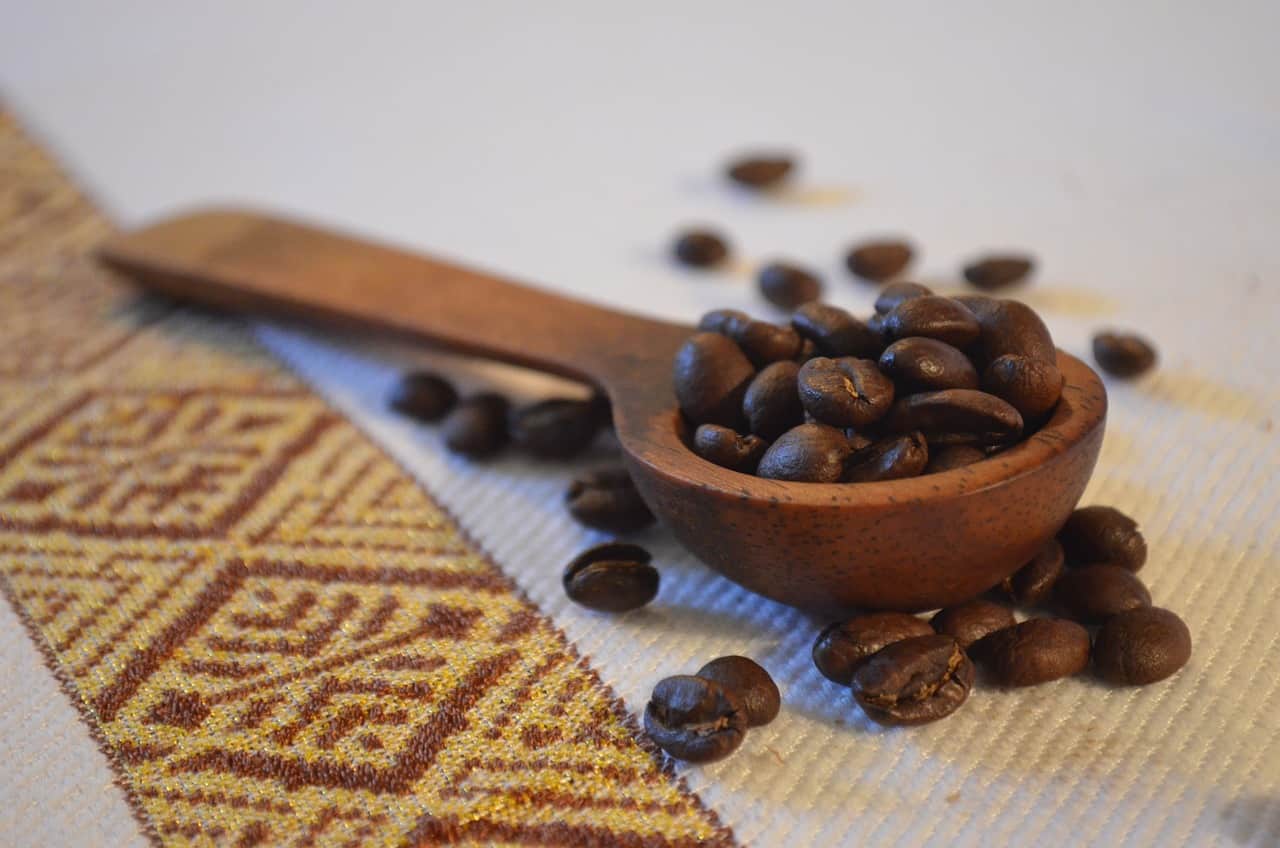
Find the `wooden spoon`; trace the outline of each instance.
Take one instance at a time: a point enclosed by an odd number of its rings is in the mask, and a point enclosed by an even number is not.
[[[1106,411],[1106,393],[1096,374],[1078,359],[1058,351],[1066,388],[1051,420],[1029,439],[985,461],[960,469],[905,480],[865,484],[780,483],[733,472],[699,459],[686,445],[690,434],[675,405],[671,381],[673,353],[692,328],[602,308],[496,278],[487,274],[305,225],[247,211],[198,211],[112,238],[99,250],[100,260],[148,288],[202,304],[395,332],[451,349],[533,367],[603,387],[612,401],[617,435],[633,478],[650,507],[681,542],[706,563],[749,589],[787,604],[822,612],[861,608],[925,610],[963,601],[994,585],[1030,559],[1064,522],[1084,491],[1101,447]]]

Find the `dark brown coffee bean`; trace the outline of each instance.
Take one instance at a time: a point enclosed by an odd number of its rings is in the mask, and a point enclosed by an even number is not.
[[[1021,255],[992,255],[981,259],[966,266],[963,272],[965,279],[975,287],[985,290],[994,290],[1004,288],[1020,282],[1030,274],[1035,265],[1031,258]]]
[[[699,332],[687,339],[677,353],[674,365],[675,391],[680,408],[693,424],[710,423],[732,426],[737,424],[741,415],[741,404],[747,388],[755,373],[755,369],[740,348],[728,338],[717,333]]]
[[[846,356],[867,357],[878,356],[884,345],[880,334],[846,311],[835,306],[815,302],[802,305],[791,317],[791,323],[800,335],[813,341],[817,350],[821,355],[834,358]]]
[[[846,462],[843,481],[851,483],[885,481],[913,477],[922,474],[928,462],[928,449],[922,433],[914,433],[884,438],[852,454]]]
[[[601,419],[598,406],[593,401],[560,398],[547,400],[514,410],[509,417],[509,429],[513,443],[534,456],[553,459],[572,457],[586,450],[594,440],[600,428]]]
[[[882,373],[873,360],[848,357],[836,358],[816,357],[801,367],[798,373],[798,391],[804,410],[816,420],[837,427],[864,427],[877,421],[887,413],[894,400],[894,383]]]
[[[1060,398],[1064,382],[1063,376],[1055,364],[1019,355],[1008,354],[993,360],[983,373],[982,386],[984,390],[1006,401],[1018,411],[1026,422],[1040,421],[1053,410]]]
[[[910,395],[898,400],[883,421],[886,431],[899,433],[920,430],[931,446],[965,444],[979,446],[1007,444],[1016,441],[1022,430],[1022,419],[1017,411],[1005,401],[983,392],[961,388]]]
[[[897,307],[903,301],[917,297],[934,294],[931,289],[918,283],[902,281],[888,283],[881,291],[875,302],[874,307],[876,314],[887,314]]]
[[[884,325],[885,314],[876,312],[871,315],[865,323],[868,330],[872,332],[880,341],[881,348],[888,342]]]
[[[644,502],[625,469],[618,467],[591,471],[573,480],[566,493],[566,501],[570,514],[579,522],[591,528],[614,534],[625,534],[646,528],[655,522],[655,518]]]
[[[1090,643],[1088,631],[1077,623],[1063,619],[1038,618],[1029,620],[989,635],[977,647],[976,657],[988,670],[994,682],[1004,686],[1024,686],[1047,682],[1076,674],[1084,670],[1089,663]]]
[[[1037,313],[1025,304],[1015,300],[997,299],[984,296],[961,296],[954,299],[965,305],[976,317],[981,328],[981,333],[975,349],[975,362],[980,371],[1001,356],[1016,355],[1039,360],[1052,364],[1056,364],[1056,350],[1050,331]]]
[[[679,234],[673,245],[673,254],[677,261],[689,267],[698,268],[708,268],[721,264],[728,256],[729,250],[727,242],[719,234],[706,230],[691,230]]]
[[[930,622],[934,631],[954,637],[961,647],[966,649],[992,633],[1016,625],[1016,620],[1012,611],[1008,607],[983,599],[975,599],[965,603],[943,609],[932,618]]]
[[[733,309],[717,309],[705,313],[700,320],[697,329],[701,331],[717,333],[733,338],[739,331],[739,327],[744,327],[753,320],[750,315],[742,311]]]
[[[1032,560],[1004,580],[1001,585],[1005,593],[1016,603],[1030,606],[1039,604],[1048,599],[1056,583],[1064,571],[1064,555],[1061,545],[1055,540],[1050,540]]]
[[[963,348],[978,339],[981,329],[977,319],[967,307],[954,299],[933,295],[923,295],[903,301],[884,317],[884,328],[888,337],[895,340],[915,336],[937,339],[958,348]]]
[[[913,251],[910,245],[902,241],[887,240],[868,242],[858,245],[847,254],[846,261],[847,268],[855,275],[864,279],[876,282],[885,281],[902,272],[913,258]]]
[[[451,451],[472,458],[484,458],[494,455],[506,445],[508,440],[507,420],[508,402],[504,397],[495,393],[480,393],[465,399],[455,407],[443,421],[442,430],[445,446]]]
[[[729,428],[713,424],[703,424],[696,429],[694,440],[694,450],[698,455],[715,464],[740,472],[750,474],[755,471],[768,446],[768,442],[756,435],[743,435]]]
[[[398,413],[423,421],[432,422],[437,421],[453,409],[458,399],[457,393],[451,383],[439,375],[423,372],[415,372],[404,375],[393,388],[388,398],[388,405]]]
[[[844,463],[851,450],[847,439],[841,430],[820,423],[805,423],[791,429],[774,441],[762,458],[757,469],[757,475],[763,478],[793,481],[834,483],[839,481],[843,473]]]
[[[797,379],[801,366],[794,362],[775,362],[762,369],[748,386],[743,402],[743,412],[751,432],[767,440],[775,439],[791,428],[803,422],[803,409],[799,396]]]
[[[855,672],[851,686],[856,700],[870,718],[881,724],[897,726],[925,724],[951,715],[967,698],[975,676],[974,666],[956,640],[949,636],[935,634],[911,638],[890,644],[874,655]]]
[[[772,155],[752,155],[733,160],[726,166],[725,173],[728,179],[741,186],[753,189],[762,189],[775,187],[783,182],[793,170],[795,165],[794,161],[791,157]]]
[[[1121,613],[1107,620],[1098,633],[1094,649],[1095,668],[1101,678],[1116,685],[1144,685],[1167,678],[1183,667],[1189,659],[1192,649],[1190,632],[1185,623],[1175,614],[1165,609],[1153,607],[1143,607]]]
[[[879,369],[895,381],[903,393],[949,389],[977,389],[979,385],[978,375],[971,362],[959,349],[939,340],[920,337],[908,337],[895,342],[887,347],[879,358]]]
[[[1137,335],[1111,332],[1100,332],[1093,337],[1092,344],[1094,358],[1102,369],[1113,376],[1126,378],[1141,375],[1156,365],[1157,357],[1156,350],[1148,341]]]
[[[796,265],[784,262],[773,262],[764,266],[758,274],[757,281],[761,292],[767,300],[782,309],[790,311],[806,303],[818,300],[822,292],[822,283],[816,275],[807,270]]]
[[[1056,600],[1071,618],[1085,624],[1097,624],[1114,615],[1139,607],[1151,606],[1151,596],[1143,582],[1132,572],[1120,566],[1104,564],[1069,570],[1058,580],[1054,594]]]
[[[934,634],[928,622],[915,616],[898,612],[878,612],[860,615],[845,621],[831,624],[819,634],[812,648],[812,657],[816,667],[826,678],[843,685],[850,685],[854,674],[864,662],[887,645],[909,638]]]
[[[732,655],[714,659],[705,665],[696,673],[697,677],[715,681],[736,695],[744,708],[749,727],[761,726],[770,723],[778,714],[781,704],[780,692],[768,672],[757,663],[746,657]]]
[[[656,596],[660,580],[659,573],[650,565],[651,555],[642,547],[626,543],[610,542],[593,547],[581,553],[568,564],[561,580],[567,595],[575,603],[597,611],[610,612],[624,612],[644,606]]]
[[[795,359],[802,346],[802,339],[795,329],[789,326],[781,326],[766,322],[753,320],[745,324],[733,324],[732,329],[732,338],[754,366],[759,368],[774,362]]]
[[[746,711],[737,696],[717,682],[699,677],[682,675],[666,678],[658,683],[644,712],[644,728],[655,743],[672,757],[692,762],[710,762],[727,756],[739,747],[749,726]]]
[[[1115,508],[1107,506],[1091,506],[1075,510],[1058,535],[1069,565],[1086,565],[1104,563],[1119,565],[1136,572],[1143,566],[1147,557],[1146,542],[1135,521]]]
[[[939,446],[936,450],[930,450],[929,462],[925,470],[926,474],[938,473],[973,464],[986,458],[986,453],[980,449],[965,445]]]

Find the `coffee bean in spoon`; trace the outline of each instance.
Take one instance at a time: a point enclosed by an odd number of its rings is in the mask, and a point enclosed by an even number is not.
[[[977,389],[979,385],[978,374],[968,357],[957,348],[936,339],[920,337],[908,337],[897,341],[887,347],[879,358],[879,369],[891,378],[903,393],[949,389]]]
[[[798,376],[801,366],[791,361],[772,363],[760,371],[748,386],[743,402],[743,412],[751,432],[767,440],[772,440],[793,427],[803,423],[803,409],[798,391]]]
[[[719,265],[729,256],[729,248],[725,239],[719,233],[702,229],[694,229],[679,233],[672,246],[673,255],[678,262],[691,268],[706,269]]]
[[[1064,570],[1064,554],[1061,544],[1055,539],[1049,541],[1030,561],[1013,574],[1002,581],[1001,587],[1014,603],[1030,606],[1039,604],[1049,599],[1056,583],[1060,578]]]
[[[753,660],[743,656],[731,655],[718,658],[706,664],[696,673],[697,677],[717,682],[737,696],[746,713],[748,726],[753,727],[769,724],[777,715],[781,705],[781,697],[777,686],[766,670]]]
[[[454,408],[458,399],[457,391],[449,381],[439,375],[427,372],[414,372],[403,375],[393,388],[388,398],[388,405],[398,413],[423,421],[432,422],[437,421]]]
[[[889,644],[913,637],[931,635],[934,631],[928,622],[910,614],[898,612],[877,612],[863,614],[828,626],[818,636],[812,648],[812,657],[816,667],[826,678],[843,685],[850,685],[855,672],[866,660]]]
[[[977,288],[990,291],[1005,288],[1021,282],[1030,274],[1034,267],[1034,262],[1029,256],[1014,254],[994,254],[980,259],[965,266],[963,273],[966,280]]]
[[[923,435],[918,432],[903,435],[886,437],[852,454],[846,462],[843,481],[851,483],[885,481],[913,477],[922,474],[928,462],[928,449]]]
[[[696,328],[700,331],[718,333],[732,338],[739,332],[739,328],[747,325],[753,320],[750,315],[742,311],[728,308],[709,311],[702,316]]]
[[[1054,363],[1014,354],[1006,354],[992,361],[984,371],[982,379],[982,389],[1006,401],[1021,414],[1025,422],[1034,422],[1043,419],[1056,405],[1060,397],[1064,383],[1063,375]]]
[[[1105,680],[1116,685],[1145,685],[1167,678],[1183,667],[1189,659],[1192,651],[1191,635],[1185,623],[1174,612],[1156,607],[1140,607],[1116,615],[1107,620],[1098,633],[1094,648],[1094,663],[1097,674]]]
[[[804,304],[818,300],[822,292],[822,284],[819,278],[812,272],[792,263],[776,261],[765,265],[760,271],[757,277],[758,286],[762,294],[769,302],[782,309],[791,311]]]
[[[754,434],[741,434],[730,428],[712,424],[703,424],[697,428],[694,438],[694,450],[701,457],[715,464],[736,471],[749,474],[754,473],[768,446],[768,442]]]
[[[1085,624],[1099,624],[1112,616],[1139,607],[1151,606],[1151,595],[1141,579],[1124,567],[1108,564],[1099,564],[1070,570],[1057,581],[1053,596],[1072,619]]]
[[[698,332],[685,341],[676,354],[674,368],[674,384],[679,407],[693,424],[714,423],[733,427],[741,418],[741,404],[748,385],[755,374],[755,368],[735,342],[718,333]]]
[[[910,264],[914,252],[910,245],[901,240],[880,240],[865,242],[854,247],[846,256],[846,267],[856,276],[872,282],[882,282],[899,274]]]
[[[747,711],[738,696],[718,682],[695,676],[681,675],[666,678],[658,683],[645,709],[643,718],[645,730],[654,742],[668,754],[678,759],[700,763],[711,762],[727,756],[740,746],[748,727]]]
[[[947,635],[936,634],[916,637],[892,643],[875,654],[854,673],[851,687],[855,698],[869,718],[881,724],[893,726],[910,726],[932,722],[950,715],[966,700],[973,684],[975,673],[973,664],[955,639]]]
[[[992,633],[1016,625],[1016,620],[1011,609],[1003,605],[980,598],[941,610],[929,621],[935,631],[955,638],[962,648],[966,649]]]
[[[795,168],[794,158],[773,154],[753,154],[734,159],[725,167],[725,174],[728,179],[740,186],[757,190],[774,188],[783,183]]]
[[[762,458],[757,469],[757,475],[763,478],[789,481],[834,483],[840,480],[844,471],[844,463],[852,449],[842,430],[820,423],[805,423],[791,429],[774,441]]]
[[[561,580],[568,597],[579,605],[601,612],[626,612],[646,605],[656,596],[660,580],[659,573],[650,564],[651,556],[648,551],[637,545],[615,542],[610,542],[590,548],[577,556],[568,564]]]
[[[1113,376],[1125,378],[1138,376],[1153,368],[1158,357],[1155,348],[1146,339],[1134,334],[1111,332],[1098,332],[1093,338],[1092,347],[1094,358],[1102,369]]]
[[[837,358],[815,357],[800,367],[797,379],[800,399],[805,411],[816,420],[837,427],[865,427],[885,416],[893,402],[895,390],[893,381],[882,373],[875,361],[850,357]]]
[[[952,298],[967,308],[977,318],[981,331],[977,344],[970,350],[980,371],[1002,356],[1015,355],[1043,361],[1052,364],[1056,363],[1056,349],[1048,327],[1036,312],[1025,304],[1015,300],[993,298],[980,295],[969,295]]]
[[[964,348],[978,339],[981,333],[981,328],[975,315],[963,304],[955,299],[933,295],[924,295],[903,300],[883,319],[886,334],[894,340],[915,336],[933,338],[959,348]]]
[[[744,324],[735,323],[730,326],[730,336],[755,367],[760,368],[774,362],[795,359],[802,346],[802,338],[792,326],[782,326],[763,321],[751,320]]]
[[[791,317],[791,324],[801,336],[813,342],[819,354],[829,357],[853,356],[858,357],[877,357],[885,345],[880,334],[845,310],[829,304],[814,302],[799,307]]]
[[[896,281],[888,284],[882,288],[874,304],[874,309],[877,314],[887,314],[897,307],[903,301],[917,297],[934,294],[931,289],[921,284],[905,281]]]
[[[1076,622],[1063,619],[1038,618],[1031,619],[988,635],[977,644],[976,656],[996,684],[1017,687],[1043,683],[1077,674],[1089,666],[1090,642],[1088,631]]]
[[[600,429],[601,418],[598,406],[593,401],[568,398],[557,398],[543,401],[516,409],[510,415],[508,424],[512,441],[516,446],[537,457],[555,459],[568,458],[583,452],[591,445]]]
[[[507,444],[509,437],[507,425],[508,403],[505,397],[495,393],[481,393],[466,398],[449,413],[442,425],[442,433],[446,447],[452,452],[474,459],[486,458],[495,454]]]
[[[583,525],[612,534],[625,534],[641,530],[654,524],[656,519],[643,500],[626,470],[620,467],[595,470],[584,474],[572,481],[566,493],[566,503],[573,518]]]
[[[948,445],[931,449],[929,453],[929,460],[924,473],[928,474],[937,473],[967,466],[986,459],[987,455],[983,450],[967,445]]]
[[[949,389],[909,395],[896,401],[883,422],[884,429],[895,434],[921,430],[930,445],[969,445],[982,447],[1008,444],[1016,441],[1022,431],[1022,420],[1017,410],[1001,399],[981,391],[962,389]]]
[[[1137,523],[1131,518],[1113,507],[1096,505],[1077,509],[1070,516],[1058,535],[1069,564],[1078,565],[1105,563],[1122,566],[1136,573],[1147,559],[1147,545]]]

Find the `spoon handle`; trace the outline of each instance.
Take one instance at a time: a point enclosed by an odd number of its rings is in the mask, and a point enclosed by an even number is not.
[[[208,210],[167,218],[148,227],[112,237],[98,251],[99,260],[146,288],[196,303],[291,318],[316,319],[409,335],[445,348],[530,367],[614,389],[641,372],[652,373],[660,363],[665,370],[676,341],[690,331],[686,327],[623,313],[566,298],[467,268],[276,217],[240,210]]]

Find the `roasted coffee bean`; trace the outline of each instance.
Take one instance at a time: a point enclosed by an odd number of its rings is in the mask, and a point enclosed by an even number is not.
[[[717,309],[705,313],[700,320],[697,329],[701,331],[717,333],[733,338],[739,331],[739,327],[744,327],[753,320],[750,315],[742,311],[733,309]]]
[[[930,635],[935,633],[927,621],[911,615],[898,612],[878,612],[860,615],[845,621],[831,624],[820,633],[812,647],[812,657],[816,667],[828,679],[846,686],[850,684],[857,669],[868,659],[887,645],[909,638]]]
[[[472,458],[484,458],[494,455],[506,445],[509,437],[507,426],[508,402],[504,397],[495,393],[480,393],[465,399],[454,408],[443,422],[442,431],[445,444],[450,451]]]
[[[975,287],[985,290],[994,290],[1004,288],[1020,282],[1030,274],[1035,265],[1031,258],[1020,255],[992,255],[981,259],[966,266],[963,272],[965,279]]]
[[[982,389],[1006,401],[1018,411],[1026,422],[1034,422],[1042,419],[1055,407],[1061,395],[1064,382],[1063,376],[1055,364],[1019,355],[1007,354],[994,360],[985,370],[982,379]]]
[[[870,331],[880,340],[879,344],[882,348],[887,342],[884,324],[885,314],[877,312],[871,315],[865,323],[866,327]]]
[[[1058,538],[1063,547],[1068,563],[1072,565],[1085,565],[1103,563],[1119,565],[1136,572],[1143,566],[1147,557],[1147,546],[1136,522],[1115,508],[1107,506],[1091,506],[1075,510],[1059,533]]]
[[[745,324],[733,324],[731,337],[754,366],[759,368],[774,362],[786,360],[794,360],[802,347],[802,339],[795,329],[789,326],[781,326],[766,322],[753,320]]]
[[[655,518],[642,499],[625,468],[618,467],[591,471],[573,480],[566,493],[566,501],[570,514],[580,523],[591,528],[614,534],[625,534],[646,528],[655,522]]]
[[[598,406],[590,400],[560,398],[547,400],[514,410],[509,417],[509,430],[513,443],[534,456],[555,459],[572,457],[586,450],[594,440],[600,428],[601,418]]]
[[[750,727],[760,726],[770,723],[778,714],[781,704],[780,692],[768,672],[757,663],[746,657],[732,655],[714,659],[705,665],[696,673],[697,677],[717,682],[737,696],[743,707]]]
[[[922,474],[928,462],[928,449],[923,435],[918,432],[897,436],[887,437],[853,453],[846,462],[843,481],[850,483],[884,481],[913,477]]]
[[[744,738],[748,725],[746,710],[737,696],[719,683],[699,677],[682,675],[666,678],[657,684],[644,712],[644,728],[654,742],[672,757],[692,762],[710,762],[724,757],[736,750]]]
[[[943,609],[929,621],[936,632],[954,637],[961,647],[966,649],[992,633],[1016,625],[1016,620],[1012,611],[1008,607],[983,599],[975,599],[965,603]]]
[[[874,307],[876,314],[888,314],[903,301],[917,297],[934,294],[931,289],[918,283],[903,281],[888,283],[880,292],[875,302]]]
[[[981,461],[987,457],[986,453],[980,449],[965,445],[939,446],[936,450],[930,450],[928,464],[925,470],[926,474],[938,473],[966,466]]]
[[[1016,441],[1022,430],[1022,419],[1017,411],[1005,401],[983,392],[961,388],[909,395],[896,401],[884,421],[884,428],[890,432],[900,433],[920,430],[931,446],[965,444],[978,446],[1001,445]]]
[[[713,424],[703,424],[696,429],[694,440],[694,450],[701,457],[715,464],[740,472],[750,474],[754,472],[768,446],[768,442],[756,435],[743,435],[729,428]]]
[[[908,337],[895,342],[887,347],[879,358],[880,370],[893,379],[903,393],[949,389],[978,389],[979,377],[972,363],[959,349],[939,340],[920,337]]]
[[[1151,596],[1143,582],[1132,572],[1120,566],[1107,564],[1099,564],[1068,571],[1058,580],[1054,592],[1055,599],[1071,618],[1085,624],[1097,624],[1114,615],[1139,607],[1151,606]]]
[[[923,295],[904,300],[884,317],[884,328],[888,337],[895,340],[915,336],[937,339],[958,348],[963,348],[978,339],[981,329],[977,319],[967,307],[954,299],[933,295]]]
[[[994,682],[1004,686],[1024,686],[1047,682],[1076,674],[1084,670],[1089,663],[1090,643],[1088,631],[1082,626],[1066,619],[1037,618],[1029,620],[991,634],[979,643],[976,657],[988,670]]]
[[[568,564],[561,580],[567,595],[575,603],[597,611],[610,612],[624,612],[644,606],[656,596],[660,580],[659,573],[650,564],[651,556],[648,551],[637,545],[615,542],[610,542],[593,547],[581,553]]]
[[[871,720],[886,725],[918,725],[944,718],[956,710],[968,697],[975,675],[974,665],[955,639],[949,636],[936,634],[911,638],[890,644],[875,654],[855,671],[851,686],[855,698]]]
[[[1173,612],[1158,607],[1140,607],[1117,615],[1107,620],[1098,633],[1094,649],[1095,670],[1104,680],[1117,685],[1144,685],[1167,678],[1184,666],[1190,658],[1192,649],[1190,632],[1185,623]]]
[[[800,335],[813,341],[819,354],[832,358],[845,356],[868,357],[878,356],[884,345],[881,335],[878,331],[874,331],[861,321],[846,311],[835,306],[815,302],[802,305],[791,317],[791,323]]]
[[[451,383],[439,375],[423,372],[415,372],[404,375],[393,388],[388,398],[388,405],[398,413],[423,421],[432,422],[437,421],[453,409],[458,399],[457,393]]]
[[[676,354],[674,369],[675,392],[680,407],[688,419],[695,424],[714,423],[733,427],[740,420],[742,400],[748,386],[755,373],[755,369],[737,344],[725,336],[715,333],[699,332],[687,339]]]
[[[875,282],[885,281],[902,272],[913,258],[913,250],[906,242],[886,240],[867,242],[857,246],[849,252],[846,258],[846,266],[856,276]]]
[[[757,469],[758,476],[769,479],[809,482],[838,482],[843,474],[844,463],[851,451],[848,441],[841,430],[819,423],[805,423],[791,429],[774,441],[762,458]]]
[[[1012,575],[1003,580],[1001,586],[1004,592],[1016,603],[1024,605],[1036,605],[1048,599],[1056,583],[1064,571],[1064,555],[1061,545],[1055,540],[1050,540],[1034,558]]]
[[[1025,304],[1014,300],[997,299],[984,296],[961,296],[954,299],[966,306],[978,321],[982,331],[975,349],[975,361],[980,371],[1001,356],[1016,355],[1036,359],[1052,364],[1056,363],[1056,349],[1049,330],[1037,313]]]
[[[751,432],[767,440],[774,440],[791,428],[803,422],[803,409],[799,395],[797,382],[800,366],[794,362],[775,362],[762,369],[748,386],[743,402],[743,412]]]
[[[767,300],[782,309],[790,311],[806,303],[818,300],[822,292],[822,284],[818,277],[809,271],[796,265],[784,262],[773,262],[764,266],[758,274],[757,280],[760,291]]]
[[[1137,335],[1111,332],[1100,332],[1093,337],[1092,344],[1094,358],[1102,369],[1113,376],[1126,378],[1140,375],[1151,369],[1156,364],[1157,356],[1155,348],[1146,340]]]
[[[772,155],[750,155],[730,161],[725,170],[725,174],[728,179],[741,186],[753,189],[763,189],[775,187],[783,182],[795,167],[795,162],[791,157]]]
[[[848,357],[836,359],[817,357],[804,364],[798,372],[798,391],[804,410],[816,420],[837,427],[864,427],[877,421],[887,413],[894,400],[894,383],[882,373],[873,360]]]
[[[706,230],[691,230],[682,233],[675,239],[672,250],[675,260],[687,266],[697,268],[710,268],[721,263],[727,258],[729,251],[728,244],[719,234]]]

